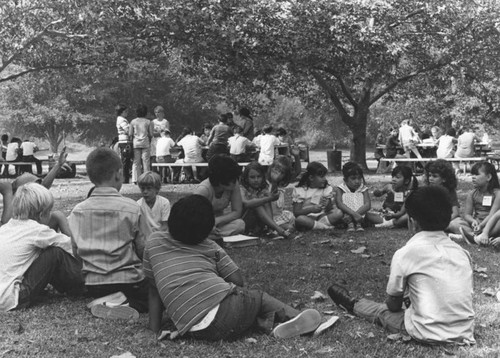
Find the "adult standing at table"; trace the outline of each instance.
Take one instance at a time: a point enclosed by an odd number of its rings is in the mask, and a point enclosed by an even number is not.
[[[476,136],[469,126],[463,126],[463,133],[458,137],[457,142],[457,149],[455,153],[455,158],[468,158],[473,157],[475,153],[475,149],[474,145],[477,140]],[[457,174],[460,172],[460,163],[453,163]]]
[[[252,141],[254,137],[254,124],[253,119],[250,114],[250,110],[244,107],[239,110],[240,119],[242,123],[240,125],[243,129],[241,135]]]
[[[143,104],[139,104],[136,109],[137,118],[131,121],[129,131],[129,135],[133,142],[134,152],[134,158],[133,165],[135,169],[133,172],[133,182],[136,183],[138,178],[144,171],[148,171],[150,168],[150,143],[153,136],[153,125],[151,121],[146,118],[148,111],[147,107]]]
[[[156,117],[152,122],[153,126],[153,136],[151,140],[151,164],[156,163],[157,161],[156,153],[157,151],[157,143],[160,136],[162,130],[170,130],[170,126],[169,122],[165,117],[165,112],[163,106],[156,106],[154,110]],[[155,171],[159,171],[155,168],[151,169]]]
[[[410,152],[413,152],[417,158],[422,159],[422,157],[417,148],[416,144],[420,142],[418,135],[410,124],[410,120],[403,120],[399,129],[399,141],[408,157],[410,157]]]
[[[128,114],[128,108],[122,104],[118,104],[115,108],[115,112],[117,116],[116,125],[117,130],[118,134],[118,146],[123,167],[123,171],[124,183],[129,183],[132,166],[133,150],[133,146],[132,142],[129,138],[129,121],[125,118]]]
[[[455,137],[456,133],[455,128],[449,128],[445,134],[441,136],[438,140],[438,147],[436,152],[437,158],[443,159],[448,158],[452,158],[454,153],[454,147],[457,140]]]

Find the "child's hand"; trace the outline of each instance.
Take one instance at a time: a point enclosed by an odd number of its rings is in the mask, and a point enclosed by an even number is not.
[[[326,197],[321,197],[319,204],[323,209],[326,207],[329,202],[330,199]]]
[[[311,214],[312,213],[319,213],[323,211],[323,207],[322,207],[319,205],[312,205],[308,207],[308,208]]]
[[[361,223],[363,220],[363,215],[362,217],[359,213],[355,213],[355,215],[353,215],[353,219],[357,222],[355,223]]]
[[[475,240],[478,244],[483,245],[488,245],[489,241],[489,239],[487,235],[483,233],[482,233],[479,235],[475,236]]]
[[[275,201],[279,199],[279,193],[278,191],[274,191],[270,193],[270,195],[271,201]]]
[[[496,248],[500,248],[500,237],[498,237],[491,240],[490,244]]]

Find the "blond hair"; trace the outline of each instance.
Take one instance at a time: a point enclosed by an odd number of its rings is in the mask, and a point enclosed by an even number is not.
[[[137,183],[139,187],[144,186],[149,186],[153,187],[158,190],[161,188],[161,177],[158,173],[150,171],[147,171],[140,175],[138,179]]]
[[[52,209],[54,202],[53,196],[48,189],[37,183],[29,183],[23,185],[18,188],[14,196],[12,204],[13,208],[13,218],[20,220],[27,220],[29,219],[37,221],[43,216],[48,214]]]

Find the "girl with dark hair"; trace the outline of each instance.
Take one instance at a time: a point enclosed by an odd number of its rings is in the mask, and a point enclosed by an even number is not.
[[[377,189],[373,191],[374,196],[378,197],[386,195],[383,205],[384,215],[380,217],[380,221],[374,227],[381,228],[407,227],[408,219],[404,205],[406,199],[410,193],[418,188],[418,181],[415,177],[410,167],[404,166],[396,166],[392,171],[391,175],[392,177],[391,183],[385,186],[381,189]]]
[[[335,205],[333,199],[334,192],[326,177],[327,169],[320,162],[312,162],[308,164],[306,171],[302,176],[298,184],[294,189],[292,196],[293,204],[293,211],[296,218],[296,227],[301,230],[322,229],[328,229],[333,228],[333,225],[342,218],[342,213]]]

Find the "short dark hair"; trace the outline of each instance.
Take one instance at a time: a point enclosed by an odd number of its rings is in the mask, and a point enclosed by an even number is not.
[[[6,134],[4,134],[1,136],[1,140],[4,141],[8,141],[9,136]]]
[[[263,132],[267,134],[267,133],[271,133],[273,130],[273,129],[272,125],[271,125],[267,124],[269,125],[264,125],[263,129],[262,130]]]
[[[436,159],[438,160],[428,162],[424,168],[425,178],[425,182],[428,186],[430,184],[429,180],[429,176],[431,173],[438,174],[444,181],[443,186],[447,188],[451,192],[457,188],[457,180],[454,169],[451,163],[443,159]]]
[[[241,126],[237,125],[235,125],[233,129],[233,132],[236,133],[241,133],[243,130]]]
[[[219,121],[225,124],[229,121],[228,120],[227,114],[220,114],[219,119]]]
[[[212,206],[208,199],[200,195],[190,195],[179,200],[173,205],[168,220],[168,224],[170,233],[174,239],[188,245],[195,245],[200,243],[205,240],[215,225],[215,219]]]
[[[208,166],[208,174],[209,180],[212,186],[227,185],[237,181],[241,174],[241,169],[237,162],[231,158],[225,155],[214,155],[210,160]]]
[[[96,184],[100,184],[105,181],[110,180],[117,171],[122,168],[122,163],[120,158],[117,153],[113,150],[109,148],[104,147],[100,147],[93,150],[88,156],[86,160],[86,168],[88,176],[92,183]]]
[[[276,132],[278,136],[282,136],[287,135],[287,132],[285,128],[281,127],[279,127]]]
[[[138,104],[138,106],[136,108],[136,113],[137,117],[146,117],[146,116],[148,112],[147,106],[143,104]]]
[[[128,108],[123,104],[117,104],[115,107],[115,112],[117,116],[121,116],[121,114]]]
[[[411,192],[405,201],[405,207],[407,212],[410,217],[417,221],[421,229],[428,231],[441,231],[446,229],[449,225],[452,212],[452,208],[451,199],[448,191],[443,186],[425,186]]]
[[[239,113],[240,115],[248,117],[250,116],[250,110],[248,108],[244,107],[242,107],[241,109],[240,107]]]

